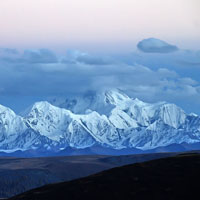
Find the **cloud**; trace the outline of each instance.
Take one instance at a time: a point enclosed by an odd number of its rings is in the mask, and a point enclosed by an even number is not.
[[[71,93],[82,93],[88,90],[93,90],[117,87],[129,91],[136,91],[135,96],[141,97],[152,96],[151,93],[155,90],[157,96],[161,96],[164,93],[169,90],[176,92],[178,87],[182,92],[187,85],[195,88],[198,82],[186,77],[181,77],[174,71],[164,68],[160,68],[157,70],[152,70],[149,68],[142,65],[130,65],[122,63],[106,65],[94,65],[77,62],[78,63],[64,63],[60,62],[56,63],[31,63],[28,65],[20,62],[19,64],[13,63],[14,64],[9,63],[0,66],[1,73],[0,78],[0,84],[4,89],[4,94],[33,95],[59,95]]]
[[[48,63],[57,63],[58,61],[56,54],[50,50],[48,49],[28,49],[23,52],[24,53],[20,53],[15,49],[3,48],[1,49],[0,50],[0,62],[2,62],[14,64],[19,64],[27,63],[31,64]]]
[[[0,57],[0,81],[1,95],[8,96],[34,96],[38,97],[42,96],[46,97],[53,96],[67,96],[71,94],[79,94],[84,93],[89,90],[102,90],[110,88],[119,88],[125,91],[133,97],[137,97],[145,101],[155,102],[157,101],[164,100],[176,103],[184,108],[184,105],[186,108],[189,101],[189,108],[197,104],[199,107],[200,97],[200,81],[194,79],[186,74],[179,75],[173,68],[168,68],[161,63],[167,63],[164,61],[158,63],[157,68],[151,68],[140,61],[146,60],[142,57],[136,61],[140,64],[130,64],[118,59],[116,62],[114,58],[108,58],[109,62],[100,62],[97,58],[104,60],[104,57],[92,55],[80,52],[73,52],[65,57],[65,63],[63,57],[56,58],[54,53],[47,50],[43,51],[39,50],[27,50],[23,53],[18,55],[12,63],[11,60],[7,61]],[[163,57],[160,58],[162,61]],[[150,63],[147,58],[148,63]]]
[[[56,55],[51,51],[47,49],[32,50],[28,49],[30,50],[26,50],[25,49],[24,54],[22,58],[25,62],[32,63],[57,63],[58,61]]]
[[[83,52],[76,50],[68,50],[67,52],[67,56],[65,56],[62,60],[63,63],[81,63],[91,65],[106,65],[113,64],[115,61],[112,59],[108,57],[97,56],[95,55],[90,55],[89,53]]]
[[[194,62],[182,60],[179,60],[179,64],[182,65],[196,67],[200,67],[200,62]]]
[[[138,63],[139,64],[147,67],[153,70],[157,70],[160,68],[165,68],[174,71],[183,77],[190,77],[195,80],[200,82],[200,75],[199,77],[200,71],[200,65],[199,67],[200,60],[200,56],[199,51],[191,50],[181,50],[181,49],[178,51],[173,53],[167,54],[146,53],[144,53],[139,51],[133,52],[128,55],[124,56],[122,59],[120,58],[121,62],[125,63],[130,64]],[[114,59],[119,59],[117,55]]]
[[[147,38],[149,39],[145,39],[139,42],[137,46],[140,51],[147,53],[171,53],[177,51],[178,51],[178,47],[174,45],[168,44],[167,42],[154,38]]]
[[[4,48],[0,48],[0,61],[10,62],[14,62],[17,58],[18,60],[19,54],[19,53],[17,49]]]
[[[19,53],[17,50],[18,49],[4,48],[0,48],[0,54],[1,56],[4,55],[8,54],[7,55],[9,54],[10,55],[15,55]]]

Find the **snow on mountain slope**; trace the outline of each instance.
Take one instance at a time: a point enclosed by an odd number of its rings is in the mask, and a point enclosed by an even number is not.
[[[165,104],[163,105],[162,105],[159,111],[159,116],[163,121],[164,123],[177,129],[177,128],[185,122],[186,116],[186,115],[183,110],[176,106],[177,105],[171,104]]]
[[[45,136],[55,141],[59,141],[63,136],[63,132],[65,132],[71,120],[70,116],[71,112],[67,110],[63,109],[61,109],[52,105],[47,102],[38,102],[33,105],[33,106],[27,116],[25,116],[26,121],[27,121],[30,126],[30,127],[39,132],[40,132],[40,134]]]
[[[9,150],[13,151],[18,150],[23,150],[33,148],[40,148],[46,146],[48,142],[52,143],[51,142],[42,137],[39,133],[35,131],[28,126],[27,125],[26,120],[21,117],[17,115],[10,109],[6,107],[0,105],[0,149],[3,150]]]
[[[82,148],[91,147],[95,145],[99,145],[115,149],[132,148],[136,148],[144,150],[151,149],[172,144],[190,143],[195,143],[200,142],[200,117],[196,115],[188,115],[181,109],[175,105],[164,102],[154,103],[155,104],[146,103],[138,99],[133,99],[129,97],[121,91],[117,90],[111,90],[98,93],[90,92],[73,100],[66,99],[61,105],[62,109],[47,102],[38,102],[28,109],[24,117],[17,116],[13,111],[6,107],[0,106],[0,150],[9,150],[20,149],[24,150],[33,149],[44,149],[52,151],[58,151],[67,147]],[[62,103],[55,100],[54,103]],[[75,103],[69,103],[70,101]],[[67,107],[67,109],[62,107]]]
[[[127,113],[120,109],[116,107],[116,108],[113,109],[109,117],[110,122],[117,128],[120,129],[134,128],[138,127],[139,126],[137,121],[133,118]]]
[[[22,117],[18,116],[10,109],[6,107],[0,105],[0,129],[1,137],[3,136],[5,137],[16,134],[16,133],[21,132],[24,130],[25,130],[25,125],[24,121]]]
[[[118,148],[122,147],[119,145],[120,141],[120,137],[118,132],[115,126],[113,126],[105,115],[100,115],[96,112],[95,111],[87,115],[83,115],[80,117],[81,121],[89,131],[93,137],[97,142],[106,146],[117,148]]]
[[[53,141],[59,142],[59,143],[62,147],[72,146],[70,147],[84,148],[90,146],[94,144],[94,140],[86,126],[82,123],[81,119],[81,115],[76,115],[71,112],[71,111],[64,109],[56,107],[47,102],[38,102],[34,104],[29,113],[25,118],[30,127],[38,132],[42,135]],[[86,116],[88,115],[83,115]]]

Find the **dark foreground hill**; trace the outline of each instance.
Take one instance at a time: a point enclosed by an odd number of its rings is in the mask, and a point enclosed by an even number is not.
[[[200,154],[183,154],[177,156],[140,163],[125,166],[111,169],[85,178],[57,184],[48,185],[22,194],[12,198],[9,200],[53,200],[57,199],[61,200],[92,199],[113,199],[118,200],[131,199],[135,200],[148,199],[156,200],[189,199],[199,199],[200,166]]]
[[[53,157],[31,158],[18,158],[0,157],[0,198],[5,198],[13,196],[34,188],[40,187],[47,184],[61,182],[76,179],[94,174],[98,172],[119,166],[125,165],[137,162],[143,162],[149,160],[156,159],[173,155],[168,153],[162,153],[158,154],[147,154],[139,155],[117,156],[100,156],[95,155],[91,156],[73,156]]]

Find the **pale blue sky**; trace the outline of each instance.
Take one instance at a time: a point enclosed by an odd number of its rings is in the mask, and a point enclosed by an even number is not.
[[[4,0],[0,0],[0,46],[18,48],[51,48],[57,51],[62,51],[68,48],[75,48],[83,50],[96,51],[117,51],[121,50],[128,51],[133,48],[140,39],[152,37],[160,38],[176,44],[182,48],[190,48],[197,49],[200,45],[200,17],[199,13],[200,7],[200,0],[94,0]]]

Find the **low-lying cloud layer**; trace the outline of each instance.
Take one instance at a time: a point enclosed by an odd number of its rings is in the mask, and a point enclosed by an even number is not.
[[[182,74],[176,69],[182,66],[183,72],[187,67],[179,63],[179,67],[171,65],[174,61],[174,53],[172,57],[159,56],[157,57],[145,57],[144,54],[129,57],[133,64],[122,59],[116,59],[113,57],[104,57],[78,51],[69,51],[63,56],[58,56],[53,52],[47,49],[33,50],[25,50],[22,54],[14,49],[0,49],[0,96],[29,96],[41,96],[45,97],[62,95],[66,96],[83,93],[89,90],[102,90],[112,88],[119,88],[125,91],[133,97],[137,97],[143,100],[153,102],[163,100],[176,103],[185,109],[191,111],[198,106],[200,106],[200,79],[197,79],[185,73]],[[189,59],[185,60],[191,62],[198,62],[198,52],[193,56],[194,53],[183,51],[178,51],[176,58],[178,59],[187,56],[177,56],[180,54],[187,54]],[[165,59],[169,61],[171,57],[171,62],[165,65]],[[158,63],[155,66],[153,62],[155,58]],[[194,67],[189,69],[195,71]]]

